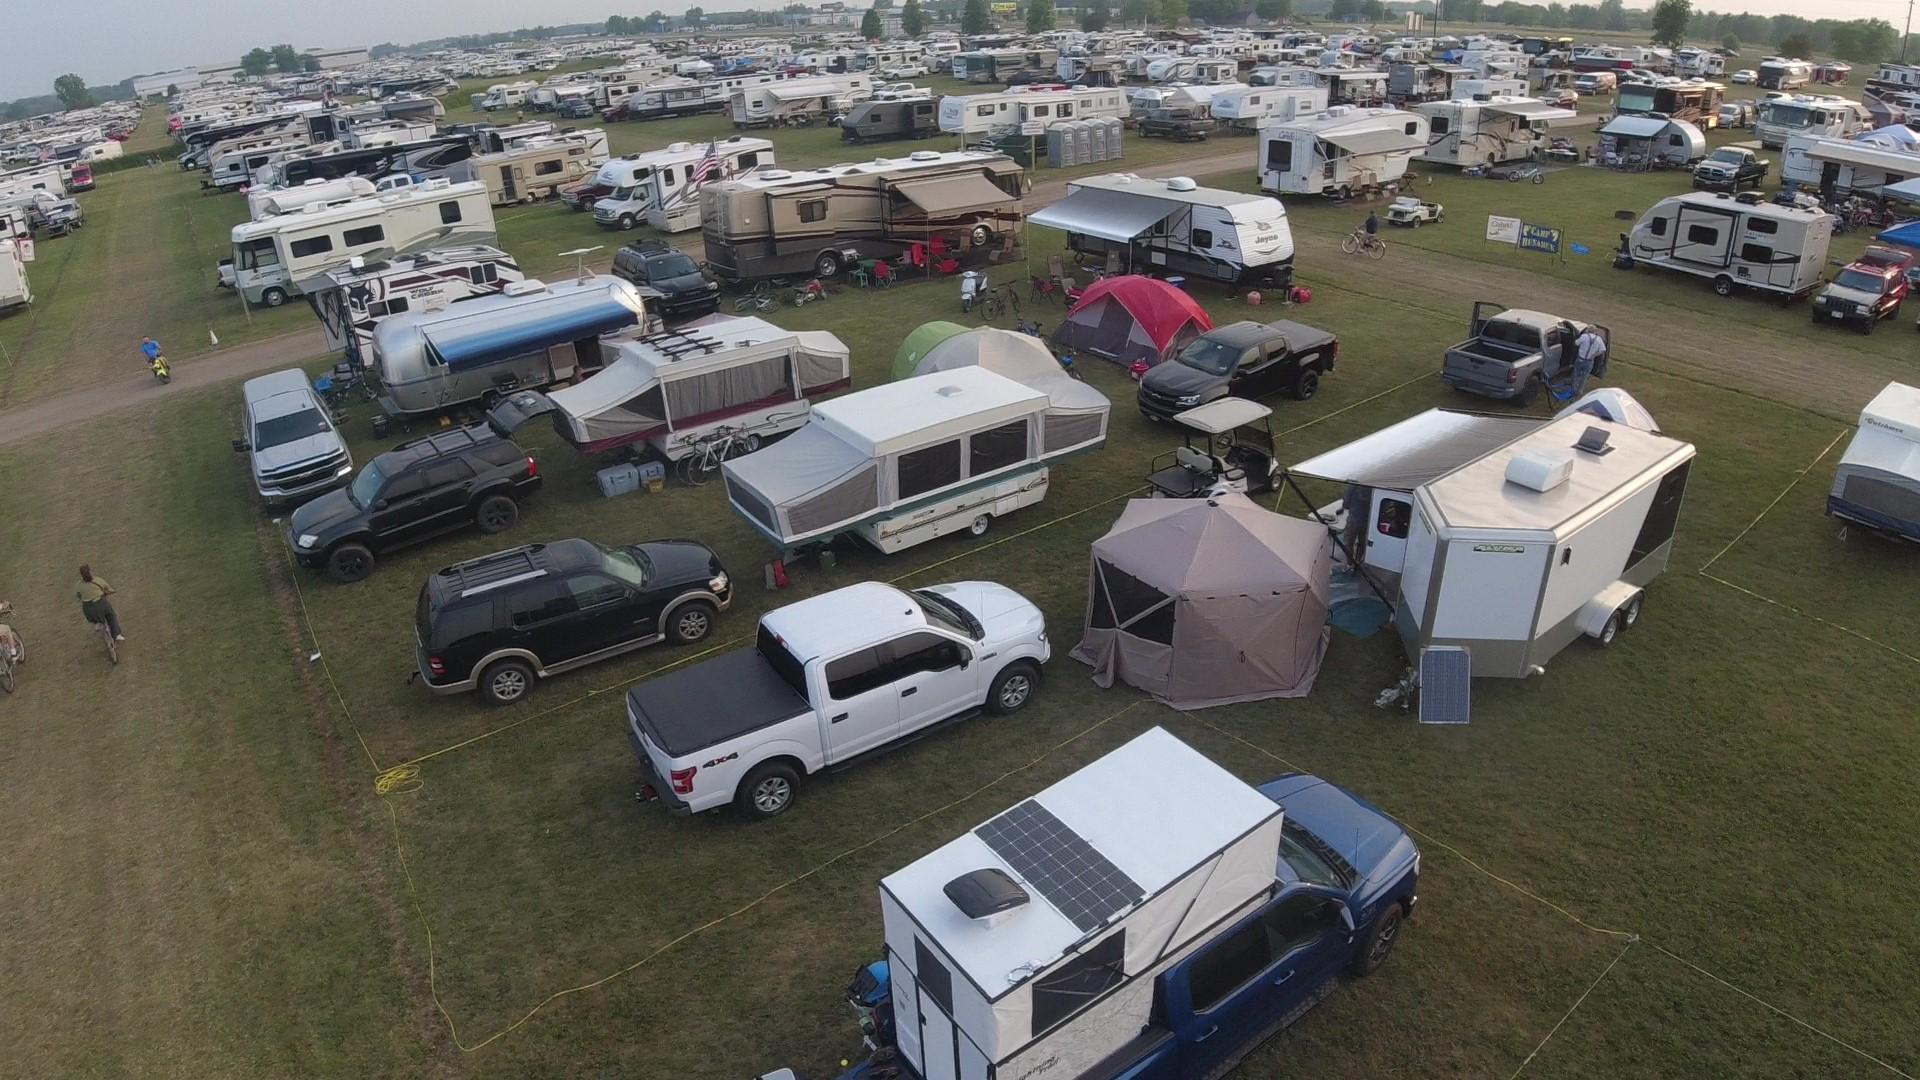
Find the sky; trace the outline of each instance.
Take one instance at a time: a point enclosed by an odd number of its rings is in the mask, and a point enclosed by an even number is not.
[[[81,0],[72,4],[41,0],[9,0],[4,64],[0,62],[0,101],[49,92],[57,75],[76,71],[91,85],[109,85],[136,74],[199,64],[233,63],[250,48],[285,42],[300,48],[366,46],[385,41],[402,43],[460,34],[499,31],[542,22],[552,24],[599,20],[612,13],[641,15],[656,8],[674,14],[690,6],[691,0],[668,0],[631,6],[612,0],[323,0],[214,0]],[[1791,13],[1816,18],[1881,17],[1900,28],[1907,12],[1907,0],[1696,0],[1696,8],[1771,14]],[[777,6],[777,0],[715,0],[704,5],[712,9]]]

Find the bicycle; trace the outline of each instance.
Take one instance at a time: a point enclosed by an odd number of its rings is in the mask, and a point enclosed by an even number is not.
[[[117,666],[118,659],[117,652],[117,644],[109,623],[103,620],[91,624],[99,632],[105,644],[106,651],[111,666]]]
[[[26,650],[23,636],[14,628],[13,633],[14,638],[19,644],[19,651],[17,656],[10,647],[0,646],[0,690],[10,694],[15,688],[17,667],[26,659]],[[14,614],[14,610],[9,602],[0,601],[0,619],[10,620]]]
[[[1507,181],[1517,184],[1523,180],[1529,180],[1536,185],[1544,183],[1545,175],[1542,169],[1537,166],[1526,166],[1509,171],[1505,174]]]
[[[1371,258],[1377,260],[1384,258],[1387,247],[1387,242],[1376,235],[1367,235],[1361,230],[1356,229],[1345,237],[1341,243],[1341,250],[1348,255],[1364,252]]]
[[[995,286],[987,295],[984,308],[984,319],[988,322],[994,322],[1004,315],[1011,313],[1017,318],[1021,311],[1021,301],[1016,287],[1011,285]]]
[[[729,427],[723,427],[693,441],[691,452],[677,463],[677,469],[682,479],[691,486],[704,486],[725,461],[758,450],[760,445],[760,436]]]
[[[770,311],[776,304],[772,285],[767,279],[755,283],[749,293],[736,299],[734,303],[734,311],[739,312],[750,310],[762,312]]]

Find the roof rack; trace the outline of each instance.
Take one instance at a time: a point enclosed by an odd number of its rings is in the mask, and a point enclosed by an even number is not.
[[[691,355],[707,355],[724,348],[726,344],[717,338],[686,330],[668,330],[640,338],[641,343],[662,353],[674,361]]]
[[[531,544],[458,563],[438,571],[435,576],[462,598],[518,582],[544,576],[548,571],[544,556],[545,544]]]

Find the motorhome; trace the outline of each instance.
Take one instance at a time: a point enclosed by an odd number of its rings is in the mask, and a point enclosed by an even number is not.
[[[1417,113],[1385,108],[1364,109],[1336,106],[1313,116],[1286,121],[1272,121],[1260,128],[1257,164],[1262,189],[1274,193],[1345,195],[1390,184],[1404,178],[1410,158],[1425,149],[1431,135],[1428,119]]]
[[[596,372],[612,359],[613,343],[603,337],[645,327],[643,300],[634,285],[612,276],[591,275],[581,279],[550,284],[528,278],[507,286],[497,295],[466,300],[437,311],[408,313],[389,317],[375,326],[367,359],[381,392],[380,405],[391,415],[412,417],[475,401],[490,403],[525,389],[535,389]]]
[[[1719,76],[1725,73],[1725,60],[1720,54],[1710,49],[1684,47],[1673,51],[1673,70],[1676,75],[1692,78],[1707,78]]]
[[[1292,281],[1294,246],[1285,210],[1278,198],[1197,186],[1191,178],[1150,179],[1122,172],[1073,180],[1066,197],[1028,216],[1028,222],[1065,231],[1071,249],[1106,263],[1110,254],[1117,255],[1125,271],[1189,276],[1238,285],[1285,289]]]
[[[1870,129],[1872,118],[1864,105],[1838,96],[1816,95],[1795,95],[1764,100],[1759,104],[1753,132],[1765,148],[1782,148],[1789,136],[1802,135],[1846,139]]]
[[[1058,55],[1056,50],[985,49],[955,54],[951,60],[950,69],[953,78],[974,83],[1005,83],[1016,74],[1026,71],[1052,72],[1058,64]]]
[[[236,190],[251,183],[255,171],[273,162],[276,157],[307,145],[307,139],[288,130],[271,136],[233,140],[223,144],[209,156],[209,175],[201,184],[219,191]]]
[[[1798,134],[1787,137],[1782,157],[1781,181],[1819,192],[1826,198],[1841,197],[1852,194],[1878,195],[1884,186],[1920,175],[1920,154],[1915,148],[1895,146],[1857,139],[1838,139]]]
[[[1724,87],[1718,83],[1664,79],[1655,83],[1629,83],[1618,86],[1616,114],[1631,115],[1661,114],[1670,118],[1688,121],[1703,129],[1718,127],[1718,113],[1724,94]]]
[[[678,142],[659,150],[609,161],[595,177],[595,186],[611,183],[612,189],[593,202],[593,219],[599,227],[629,230],[643,222],[668,232],[687,231],[701,226],[700,188],[710,181],[727,179],[775,163],[775,150],[770,140],[735,136],[708,144]]]
[[[281,163],[275,187],[297,187],[311,180],[359,176],[379,182],[384,177],[405,176],[417,184],[438,178],[461,184],[476,179],[471,163],[473,148],[465,137],[442,137],[419,142],[341,151],[317,157],[289,158]]]
[[[872,78],[863,73],[790,80],[734,92],[730,106],[731,118],[736,128],[782,125],[803,126],[825,123],[833,116],[872,95]]]
[[[0,197],[34,191],[46,191],[57,196],[66,193],[69,189],[63,175],[63,167],[57,163],[36,163],[0,173]]]
[[[331,206],[377,195],[375,184],[366,178],[356,176],[327,180],[314,179],[293,188],[274,189],[256,186],[247,193],[250,220],[256,221],[277,215],[297,212],[312,204]]]
[[[476,155],[500,153],[531,141],[555,137],[563,130],[553,121],[535,120],[505,125],[480,124],[451,126],[447,130],[448,134],[463,134],[472,146]],[[600,138],[604,141],[604,134],[600,132]]]
[[[471,160],[494,205],[531,202],[552,196],[559,188],[591,177],[606,159],[606,140],[603,132],[597,131],[573,132],[548,138],[530,140],[499,153],[479,155]]]
[[[1550,130],[1579,120],[1576,110],[1560,108],[1531,97],[1496,97],[1489,100],[1445,100],[1413,104],[1410,109],[1428,118],[1430,140],[1418,156],[1418,160],[1460,167],[1526,160],[1546,144]]]
[[[1024,134],[1039,134],[1049,125],[1060,121],[1104,117],[1125,118],[1128,106],[1123,92],[1116,88],[1033,87],[1012,89],[1001,92],[943,97],[939,103],[939,131],[976,137],[1006,131],[1018,131]]]
[[[722,464],[729,502],[755,528],[786,554],[851,535],[888,554],[955,532],[986,533],[995,519],[1045,499],[1052,464],[1068,455],[1098,448],[1105,440],[1109,408],[1104,396],[1093,409],[1076,393],[1072,408],[1057,408],[1050,394],[978,365],[915,376],[848,394],[813,406],[810,422],[784,440]]]
[[[1004,154],[968,151],[941,153],[921,151],[904,158],[803,170],[761,169],[742,177],[708,185],[702,190],[705,251],[710,270],[721,278],[736,281],[803,272],[830,279],[864,258],[894,258],[913,249],[926,253],[986,247],[1002,236],[1014,237],[1020,224],[1025,171]]]
[[[1644,214],[1634,226],[1618,265],[1646,264],[1711,280],[1715,291],[1724,297],[1744,288],[1771,293],[1783,299],[1796,299],[1809,293],[1821,283],[1833,229],[1833,217],[1823,211],[1763,202],[1754,194],[1732,196],[1722,193],[1695,192],[1664,198]]]
[[[524,278],[515,260],[505,252],[487,245],[438,247],[411,256],[370,262],[359,258],[328,272],[305,295],[322,324],[329,349],[358,367],[369,367],[373,334],[380,322],[392,315],[440,311],[455,303],[496,294]]]
[[[507,84],[498,84],[491,86],[482,94],[474,95],[473,107],[484,112],[523,108],[528,102],[528,95],[539,85],[531,80]]]
[[[510,431],[536,416],[550,415],[560,436],[583,452],[596,453],[628,446],[642,446],[666,461],[681,461],[722,426],[737,435],[747,453],[806,424],[814,402],[851,386],[850,350],[835,335],[824,331],[792,331],[752,317],[719,317],[686,329],[663,331],[611,344],[604,369],[573,386],[547,394],[519,393],[492,411],[495,422]]]
[[[334,206],[310,205],[297,213],[279,215],[235,226],[231,232],[233,286],[251,303],[277,306],[323,279],[326,272],[356,257],[378,259],[407,255],[433,247],[460,243],[493,244],[497,232],[485,185],[474,183],[454,185],[440,179],[417,186]]]
[[[1812,81],[1813,65],[1803,60],[1773,57],[1762,60],[1759,66],[1757,84],[1761,89],[1787,91],[1808,85]]]
[[[31,305],[33,295],[28,278],[21,240],[0,233],[0,311],[6,311]]]
[[[1255,86],[1229,89],[1212,97],[1210,107],[1211,115],[1223,128],[1253,134],[1263,122],[1271,120],[1290,120],[1324,111],[1328,106],[1327,91],[1319,86]]]

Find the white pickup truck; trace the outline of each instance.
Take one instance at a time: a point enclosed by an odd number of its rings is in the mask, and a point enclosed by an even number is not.
[[[943,723],[971,716],[982,707],[1001,714],[1016,712],[1030,701],[1050,652],[1042,614],[1031,602],[1009,588],[988,582],[964,582],[906,591],[875,582],[853,585],[776,609],[762,617],[755,643],[635,686],[626,697],[631,742],[647,778],[641,798],[656,798],[681,815],[734,806],[748,819],[772,818],[793,804],[800,778],[918,736]]]

